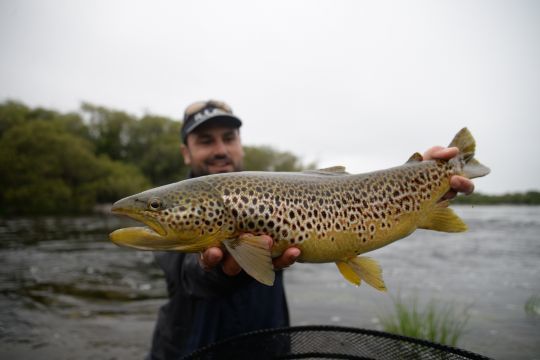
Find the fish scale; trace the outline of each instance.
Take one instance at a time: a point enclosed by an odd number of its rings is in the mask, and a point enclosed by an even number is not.
[[[464,231],[467,227],[448,206],[448,201],[441,201],[443,195],[449,191],[451,175],[461,175],[471,178],[486,175],[490,170],[474,159],[475,143],[469,131],[465,128],[458,133],[450,145],[460,148],[459,155],[447,161],[440,160],[422,161],[422,156],[416,152],[405,165],[364,174],[352,175],[345,172],[343,166],[299,173],[247,172],[216,174],[188,180],[146,191],[121,200],[113,205],[113,212],[130,216],[147,224],[149,228],[137,227],[117,230],[109,236],[116,244],[149,250],[165,250],[191,252],[202,251],[211,246],[224,246],[245,271],[264,284],[272,285],[274,277],[271,259],[280,255],[292,245],[302,250],[297,261],[314,263],[335,262],[346,279],[358,286],[362,280],[380,290],[386,290],[379,265],[373,260],[359,255],[389,244],[408,235],[418,228],[450,232]],[[273,246],[269,249],[262,235],[269,235],[273,240]]]

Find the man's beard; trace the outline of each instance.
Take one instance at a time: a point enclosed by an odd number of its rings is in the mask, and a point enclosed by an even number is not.
[[[236,164],[230,157],[226,156],[216,156],[212,158],[205,160],[203,166],[197,167],[192,166],[190,173],[191,177],[197,177],[215,174],[218,173],[222,173],[243,171],[243,161],[241,160]],[[209,169],[211,166],[215,165],[215,162],[226,162],[225,166],[226,165],[232,165],[233,170],[229,170],[220,172],[215,172],[211,173]]]

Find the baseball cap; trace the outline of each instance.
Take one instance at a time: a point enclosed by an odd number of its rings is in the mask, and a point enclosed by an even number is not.
[[[209,121],[217,121],[237,128],[241,126],[242,124],[241,120],[233,114],[232,109],[225,102],[213,100],[206,101],[200,101],[193,103],[187,107],[184,113],[184,118],[181,130],[181,137],[183,142],[186,143],[187,136],[198,127]]]

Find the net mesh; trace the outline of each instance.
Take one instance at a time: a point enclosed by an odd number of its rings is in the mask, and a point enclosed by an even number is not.
[[[459,349],[430,342],[377,331],[333,326],[301,326],[278,329],[265,330],[248,333],[216,343],[200,349],[185,358],[186,359],[328,359],[447,359],[489,359],[483,356]]]

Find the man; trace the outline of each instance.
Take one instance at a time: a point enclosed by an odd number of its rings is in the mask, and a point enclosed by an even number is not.
[[[208,248],[203,254],[163,253],[156,255],[156,261],[165,273],[170,300],[160,310],[153,338],[150,359],[176,359],[193,351],[198,348],[228,337],[253,330],[289,326],[288,310],[283,285],[283,273],[278,269],[274,286],[270,287],[261,284],[243,272],[234,259],[219,248]],[[181,149],[186,165],[191,166],[190,177],[243,170],[243,152],[239,131],[242,122],[225,103],[211,100],[192,104],[185,110],[183,126],[181,132],[182,142]],[[292,265],[301,252],[298,248],[289,248],[282,256],[274,260],[274,268],[279,269]],[[453,190],[446,197],[454,197],[456,191],[469,193],[473,191],[472,181],[455,175],[451,180]],[[425,158],[451,158],[457,154],[457,149],[436,147],[426,151]],[[261,236],[271,243],[272,239],[267,236]]]
[[[153,338],[150,359],[177,359],[200,347],[230,336],[253,330],[289,326],[288,310],[283,287],[282,271],[277,271],[275,285],[271,287],[261,284],[243,272],[233,258],[224,253],[218,248],[210,248],[202,254],[163,253],[156,255],[156,261],[165,273],[170,300],[160,310]],[[243,167],[243,151],[240,139],[239,128],[242,123],[232,112],[228,105],[215,101],[193,103],[186,109],[181,134],[183,143],[181,149],[185,163],[191,167],[190,177],[194,177],[225,172],[241,171]],[[280,257],[274,260],[274,268],[280,269],[293,263],[300,253],[299,249],[291,248]],[[271,243],[269,236],[263,236]]]

